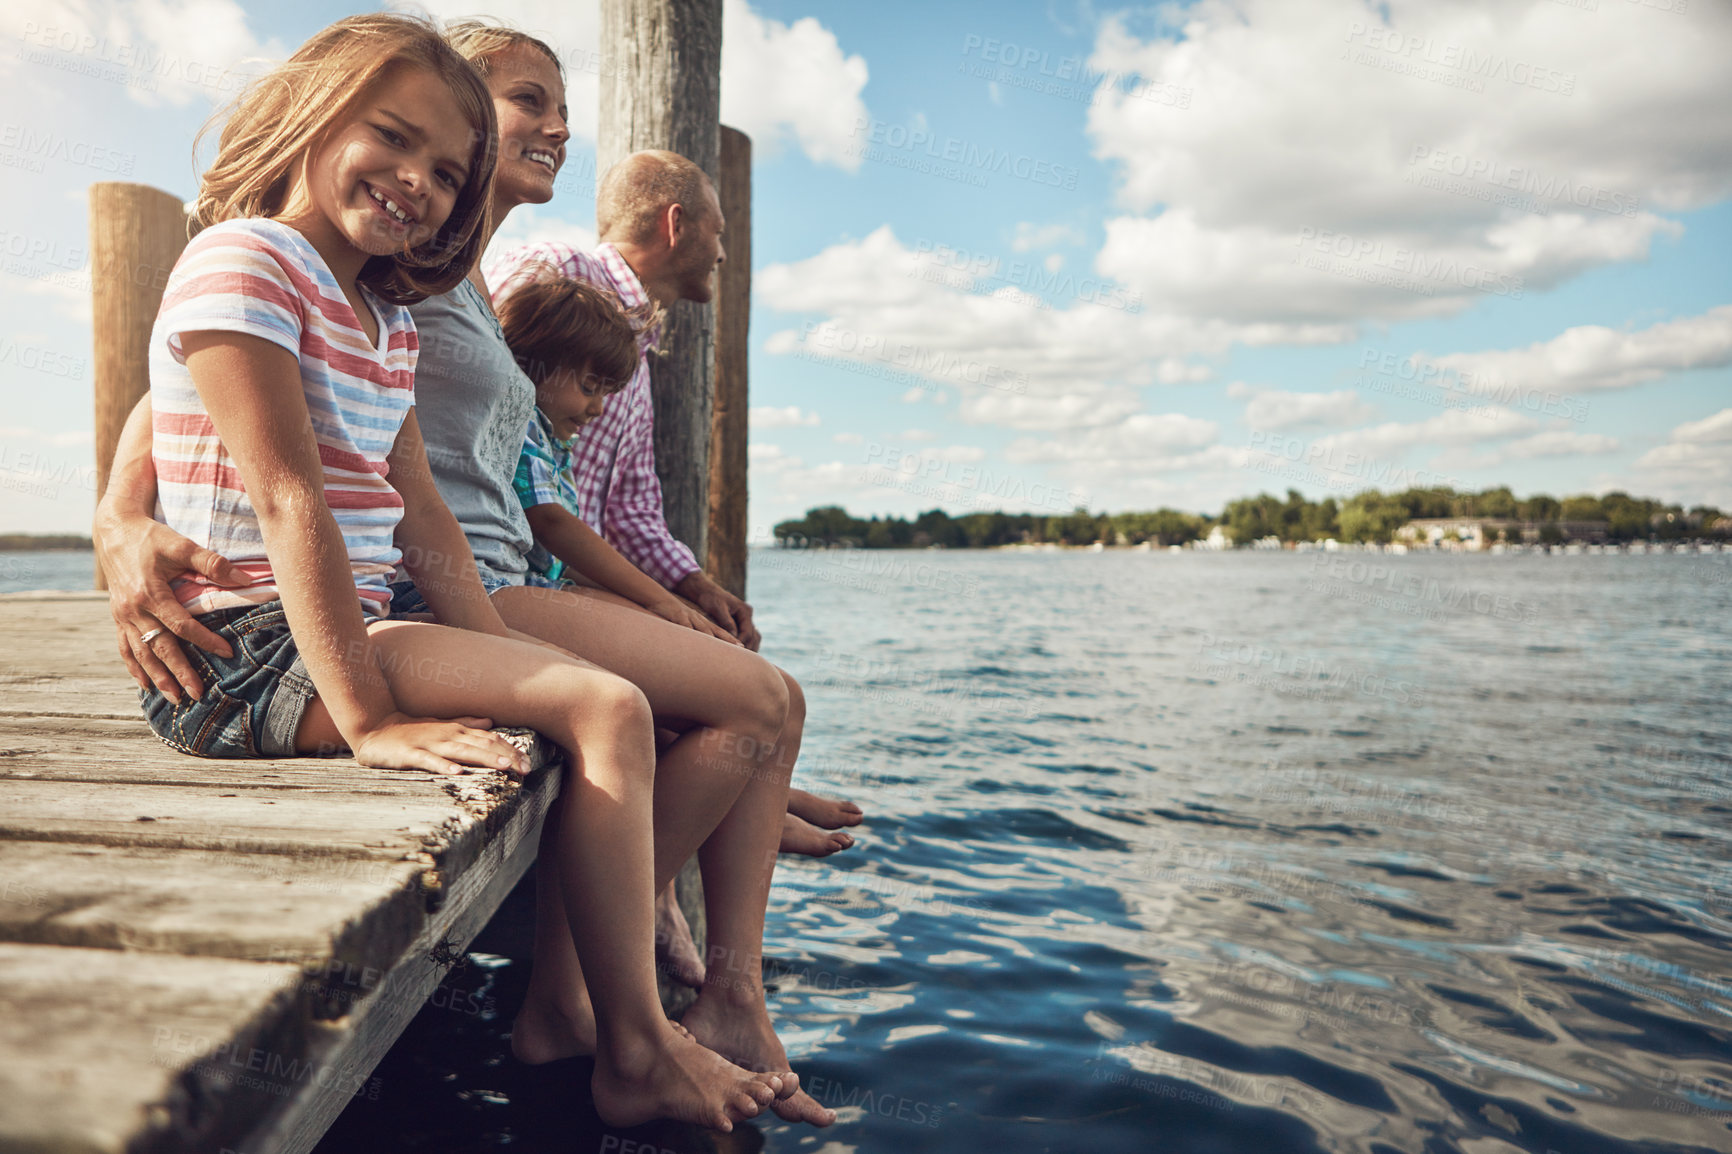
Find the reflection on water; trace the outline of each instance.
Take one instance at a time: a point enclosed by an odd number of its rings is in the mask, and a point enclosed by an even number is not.
[[[506,1058],[505,1037],[524,967],[488,957],[455,974],[444,1006],[429,1006],[379,1070],[384,1093],[349,1109],[321,1150],[654,1149],[1233,1151],[1703,1151],[1732,1149],[1732,613],[1732,557],[1379,557],[1358,568],[1321,555],[957,554],[756,555],[750,583],[767,652],[805,684],[812,717],[798,780],[809,789],[859,798],[870,814],[859,848],[821,863],[785,859],[776,878],[767,943],[773,1012],[805,1084],[843,1116],[827,1133],[760,1121],[724,1142],[680,1126],[614,1134],[585,1113],[582,1064],[525,1072]]]

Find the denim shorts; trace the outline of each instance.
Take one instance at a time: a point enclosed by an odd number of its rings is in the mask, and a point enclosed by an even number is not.
[[[199,622],[228,642],[235,655],[228,659],[187,644],[181,647],[204,684],[203,696],[196,701],[186,696],[178,706],[155,687],[140,692],[141,705],[152,730],[166,744],[185,753],[211,758],[278,758],[295,756],[294,741],[299,725],[316,692],[290,632],[281,600],[217,610],[198,616]]]
[[[390,612],[393,617],[414,614],[431,613],[431,609],[412,580],[393,581],[389,586],[391,593]],[[495,576],[486,569],[478,567],[479,576],[486,593],[490,596],[502,588],[519,583]]]

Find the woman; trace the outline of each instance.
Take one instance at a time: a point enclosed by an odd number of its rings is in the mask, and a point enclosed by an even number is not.
[[[433,478],[472,547],[483,583],[507,624],[526,633],[554,633],[553,641],[638,685],[658,718],[690,726],[659,757],[655,777],[655,857],[657,878],[667,878],[696,851],[708,873],[740,857],[713,849],[776,844],[786,818],[788,787],[805,717],[803,699],[793,679],[747,649],[656,619],[607,597],[563,598],[559,616],[522,581],[533,538],[510,484],[536,394],[504,343],[478,269],[458,288],[413,307],[421,348],[415,383],[417,407]],[[245,574],[151,519],[156,502],[147,400],[127,421],[94,529],[126,662],[141,687],[153,684],[173,700],[202,686],[174,636],[220,653],[229,647],[181,611],[166,582],[192,568],[219,585],[244,585]],[[507,28],[466,22],[448,29],[449,40],[483,77],[495,103],[501,143],[489,217],[495,228],[516,205],[550,201],[567,140],[562,68],[547,44]],[[773,854],[752,877],[715,877],[708,914],[714,966],[705,971],[692,953],[684,959],[687,976],[703,983],[685,1024],[698,1040],[749,1068],[785,1070],[786,1060],[765,1008],[759,960]],[[595,1019],[566,924],[556,870],[539,871],[537,953],[532,984],[513,1029],[513,1053],[532,1064],[594,1051]],[[800,1090],[773,1103],[783,1118],[827,1125],[835,1116]],[[550,819],[543,846],[557,834]]]

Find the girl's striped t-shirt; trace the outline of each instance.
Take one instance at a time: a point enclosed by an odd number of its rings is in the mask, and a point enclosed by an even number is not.
[[[408,308],[383,302],[361,288],[378,321],[379,342],[371,342],[324,260],[299,232],[279,222],[254,218],[228,221],[206,229],[190,242],[168,280],[151,338],[149,364],[159,521],[234,562],[254,583],[238,589],[219,588],[191,571],[173,582],[178,599],[194,614],[273,600],[280,596],[264,549],[259,520],[234,461],[218,437],[185,365],[181,335],[216,330],[257,335],[295,354],[322,466],[325,499],[342,534],[362,607],[383,614],[390,600],[388,581],[401,556],[392,538],[403,511],[403,500],[387,481],[387,458],[413,400],[413,378],[419,344]]]

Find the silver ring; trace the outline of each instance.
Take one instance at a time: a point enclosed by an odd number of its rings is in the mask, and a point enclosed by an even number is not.
[[[140,644],[147,645],[155,638],[165,632],[164,627],[156,627],[144,633],[140,636]]]

